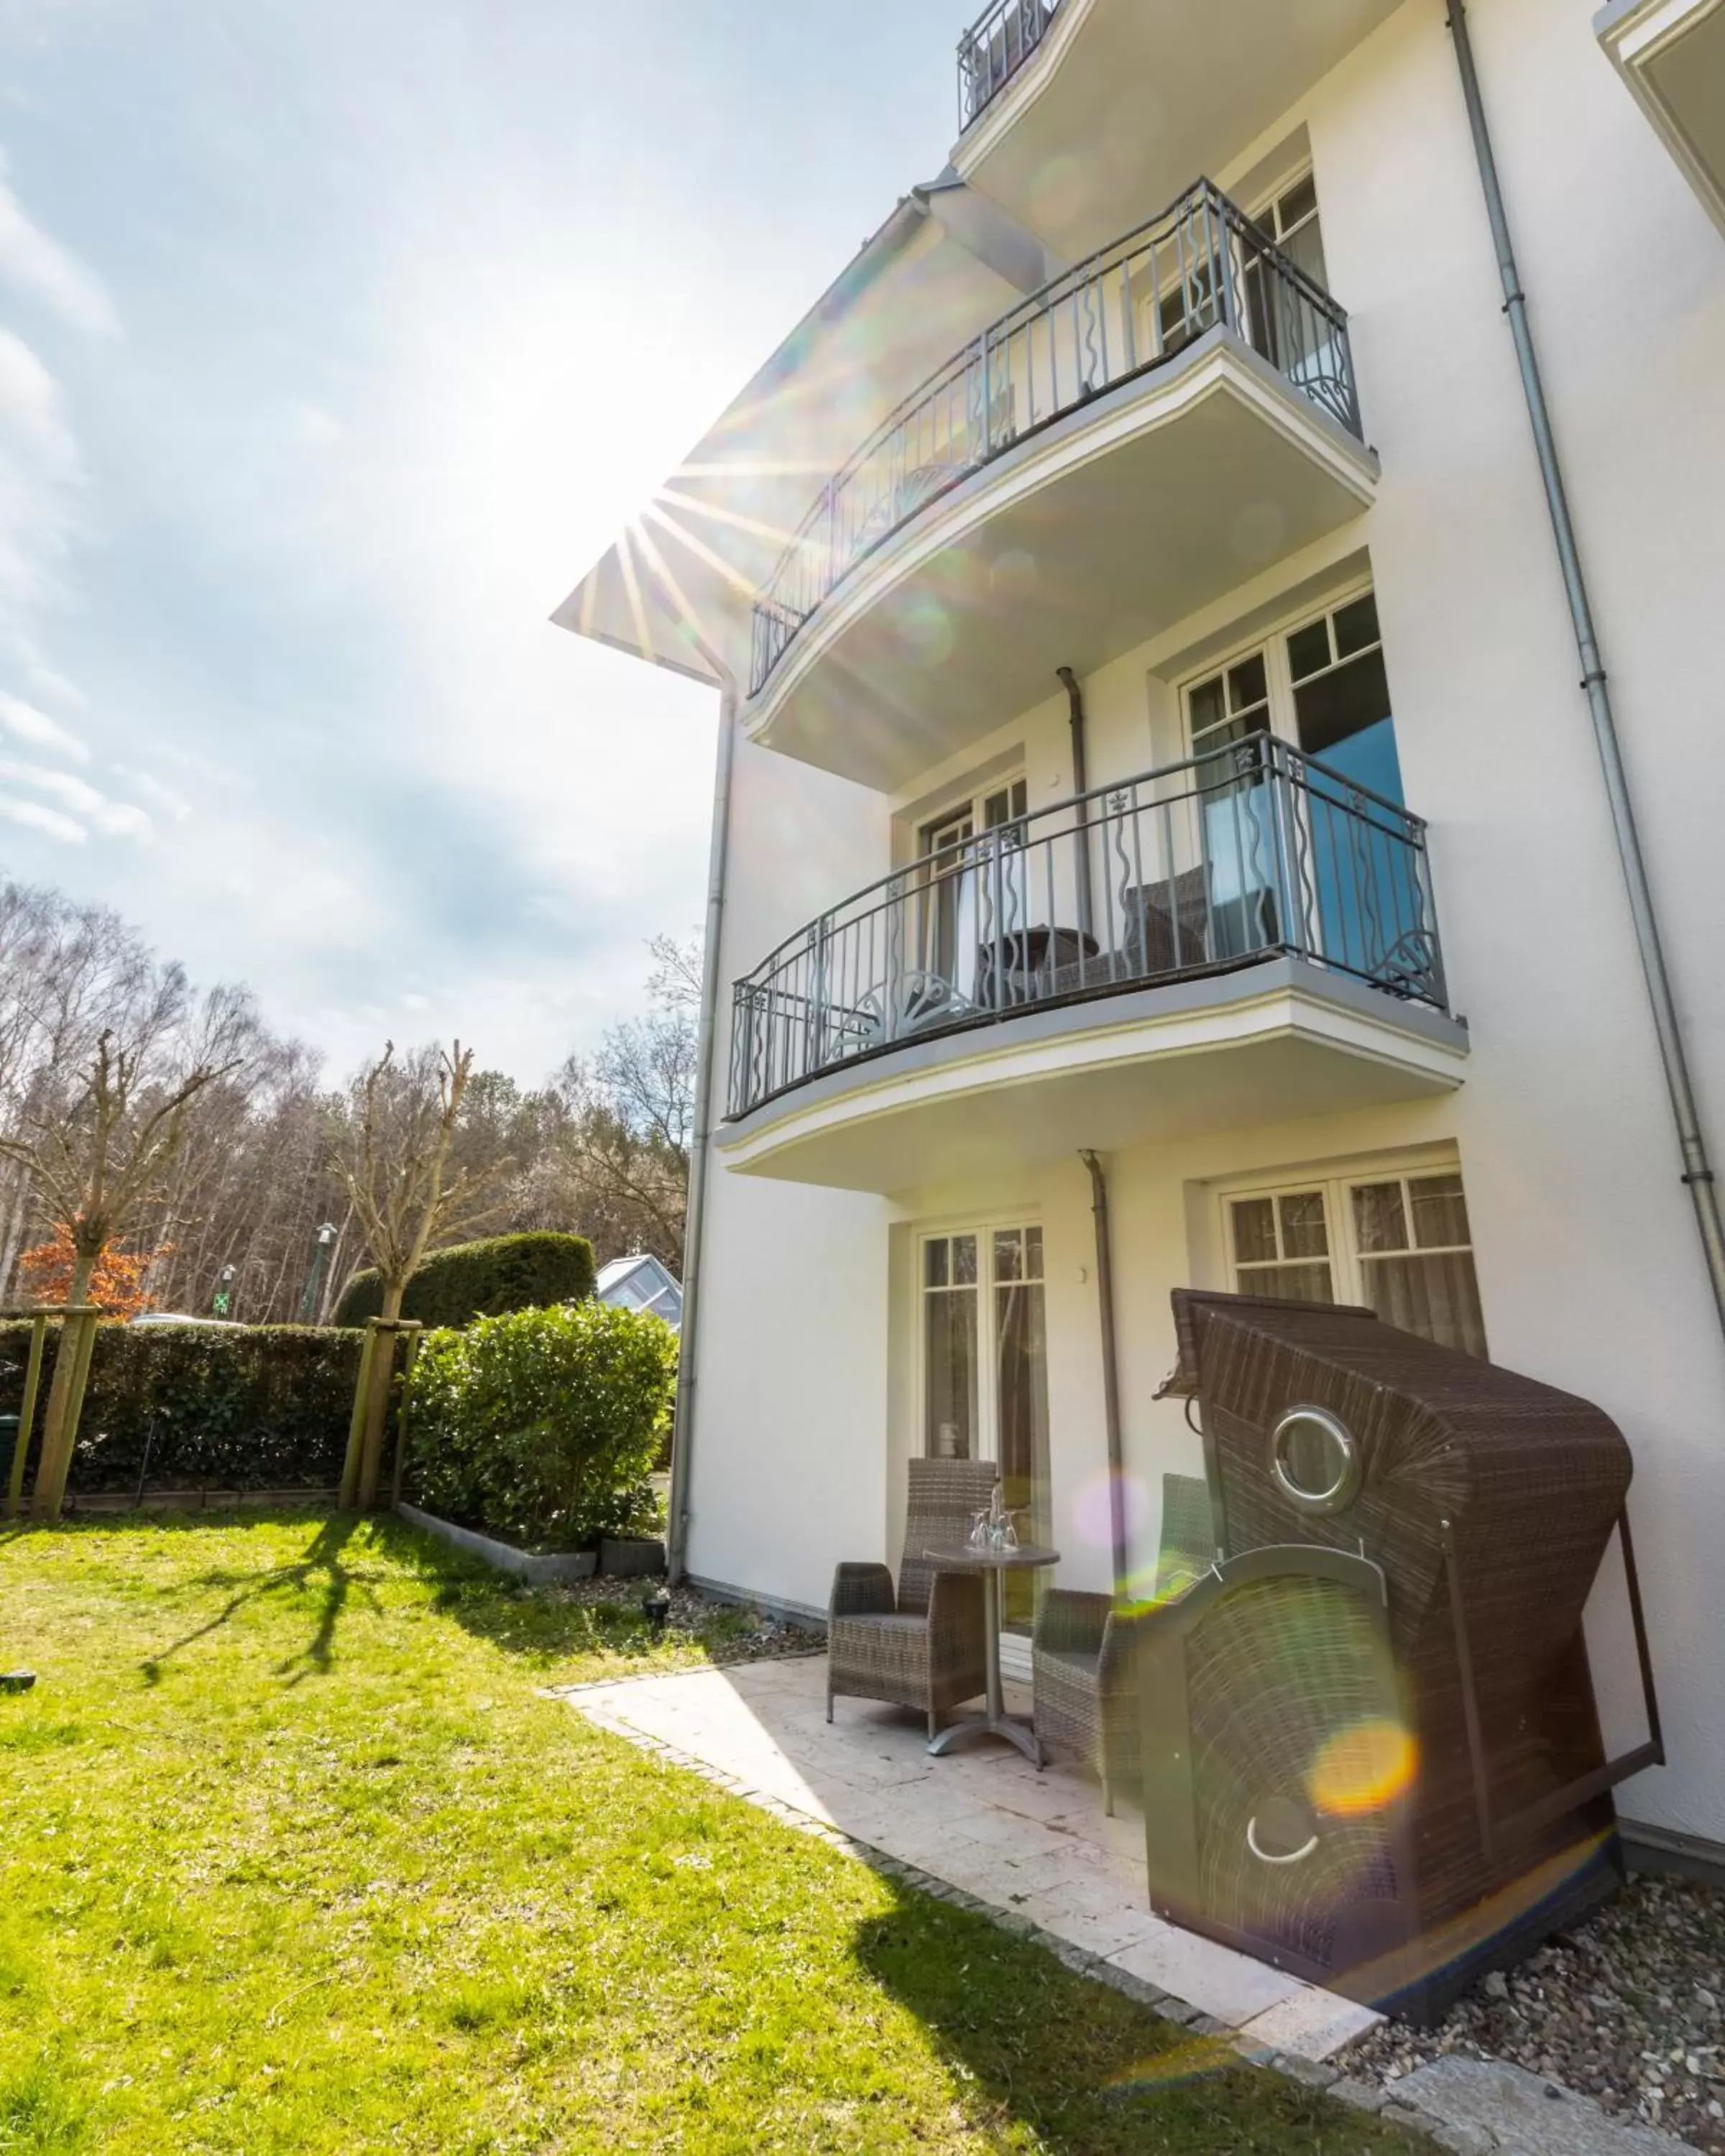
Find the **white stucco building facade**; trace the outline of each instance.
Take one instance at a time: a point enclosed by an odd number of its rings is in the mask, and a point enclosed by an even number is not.
[[[684,1560],[697,1579],[817,1610],[839,1558],[897,1558],[906,1460],[929,1450],[1005,1458],[1067,1584],[1109,1585],[1108,1455],[1091,1152],[1107,1186],[1131,1564],[1153,1559],[1163,1475],[1199,1471],[1199,1441],[1157,1387],[1175,1357],[1168,1291],[1186,1284],[1356,1300],[1599,1404],[1634,1449],[1633,1516],[1670,1762],[1618,1793],[1648,1838],[1725,1845],[1725,1681],[1717,1584],[1725,1547],[1725,1348],[1678,1145],[1443,0],[1013,3],[968,49],[969,121],[940,180],[912,192],[558,613],[562,624],[707,680],[725,697],[711,1060],[691,1310]],[[1725,566],[1725,8],[1475,0],[1471,31],[1703,1125],[1725,1129],[1717,620]],[[1641,1701],[1615,1578],[1596,1594],[1591,1631],[1609,1740],[1633,1742]],[[989,46],[1008,14],[1033,37]]]

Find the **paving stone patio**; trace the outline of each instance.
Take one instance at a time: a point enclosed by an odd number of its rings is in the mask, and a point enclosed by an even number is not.
[[[646,1741],[725,1777],[744,1794],[788,1810],[917,1870],[1172,1998],[1268,2051],[1321,2061],[1378,2023],[1376,2015],[1154,1917],[1145,1893],[1142,1818],[1122,1804],[1118,1817],[1105,1818],[1096,1784],[1070,1767],[1055,1763],[1040,1773],[1005,1744],[988,1741],[931,1759],[921,1717],[865,1702],[839,1700],[833,1727],[824,1721],[824,1658],[806,1657],[586,1687],[568,1696],[590,1721],[635,1741]]]

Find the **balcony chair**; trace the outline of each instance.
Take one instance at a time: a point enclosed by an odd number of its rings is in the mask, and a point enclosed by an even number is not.
[[[1142,1617],[1116,1608],[1111,1595],[1052,1588],[1044,1590],[1038,1607],[1032,1643],[1033,1716],[1035,1734],[1045,1749],[1075,1753],[1097,1769],[1101,1781],[1105,1814],[1114,1815],[1114,1791],[1122,1783],[1135,1783],[1139,1774],[1139,1731],[1133,1646]],[[1158,1604],[1176,1598],[1212,1566],[1216,1554],[1209,1486],[1200,1478],[1168,1474],[1163,1477],[1163,1520],[1153,1599]]]
[[[941,1715],[985,1691],[984,1584],[980,1575],[939,1572],[922,1554],[928,1547],[964,1545],[978,1513],[988,1510],[1000,1471],[993,1462],[925,1459],[911,1461],[906,1536],[896,1594],[891,1570],[882,1563],[841,1563],[836,1569],[829,1604],[827,1719],[831,1723],[835,1696],[858,1697],[914,1708],[926,1714],[931,1740],[938,1730]]]

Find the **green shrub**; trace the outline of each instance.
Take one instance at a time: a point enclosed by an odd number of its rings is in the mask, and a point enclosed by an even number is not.
[[[584,1237],[540,1231],[496,1237],[448,1247],[428,1255],[408,1283],[402,1316],[434,1327],[466,1326],[478,1317],[586,1300],[593,1294],[596,1273],[592,1245]],[[340,1299],[334,1319],[338,1327],[360,1327],[382,1311],[382,1278],[374,1269],[357,1273]]]
[[[134,1487],[149,1447],[148,1482],[155,1487],[326,1487],[340,1481],[362,1340],[355,1333],[284,1327],[151,1326],[104,1323],[98,1331],[69,1486],[83,1493]],[[0,1323],[0,1414],[19,1409],[31,1329],[28,1323]],[[38,1444],[59,1327],[50,1327],[35,1435]]]
[[[467,1330],[429,1333],[422,1344],[412,1383],[409,1475],[415,1501],[440,1517],[542,1550],[578,1550],[605,1534],[629,1532],[644,1523],[652,1506],[647,1482],[673,1409],[678,1348],[676,1332],[655,1317],[589,1301],[481,1319]]]

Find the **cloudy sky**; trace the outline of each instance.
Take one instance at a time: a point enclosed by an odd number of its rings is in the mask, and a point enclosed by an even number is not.
[[[350,1065],[375,1041],[459,1032],[529,1081],[638,1001],[649,933],[691,929],[702,906],[716,701],[707,692],[552,629],[545,616],[904,191],[942,164],[952,132],[953,17],[916,0],[0,0],[0,871],[115,905],[203,979],[249,979],[273,1019]]]

